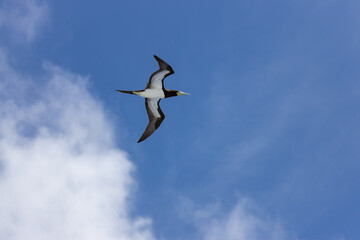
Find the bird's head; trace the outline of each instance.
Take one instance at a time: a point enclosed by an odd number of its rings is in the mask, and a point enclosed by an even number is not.
[[[175,90],[167,90],[166,88],[165,93],[165,98],[177,96],[186,95],[191,95],[189,94],[181,91]]]

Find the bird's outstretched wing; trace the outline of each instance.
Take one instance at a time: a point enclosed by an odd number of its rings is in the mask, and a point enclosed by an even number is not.
[[[159,98],[146,98],[145,100],[145,104],[147,112],[149,118],[149,122],[144,132],[141,137],[138,141],[138,143],[143,141],[144,140],[154,133],[156,130],[161,124],[165,117],[159,105],[159,103],[161,99]]]
[[[174,72],[170,65],[168,64],[160,58],[155,55],[154,56],[159,65],[159,70],[155,72],[151,75],[148,83],[146,87],[148,90],[148,88],[155,89],[164,89],[163,80],[168,76],[174,73]]]

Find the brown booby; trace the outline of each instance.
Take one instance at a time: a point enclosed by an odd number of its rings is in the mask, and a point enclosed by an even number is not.
[[[158,129],[165,117],[165,116],[160,107],[159,103],[162,98],[166,98],[171,97],[183,95],[190,95],[181,91],[173,90],[169,90],[164,88],[164,84],[163,82],[166,77],[174,73],[172,67],[160,58],[155,55],[154,56],[159,65],[159,69],[151,75],[146,87],[144,90],[131,91],[121,90],[115,90],[123,93],[134,94],[145,98],[145,104],[147,112],[149,118],[149,122],[144,132],[138,141],[138,143],[143,141],[151,135]]]

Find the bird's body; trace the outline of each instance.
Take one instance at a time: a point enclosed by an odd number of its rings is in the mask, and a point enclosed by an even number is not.
[[[173,74],[174,72],[170,65],[155,55],[154,56],[159,65],[159,70],[153,73],[150,78],[149,82],[144,90],[131,91],[123,90],[117,90],[115,91],[131,94],[137,95],[145,98],[145,104],[149,119],[149,122],[145,131],[139,140],[138,143],[144,140],[150,136],[161,124],[165,117],[159,105],[161,99],[175,96],[186,95],[190,95],[181,91],[173,90],[168,90],[164,88],[163,80],[169,75]]]
[[[135,91],[135,94],[145,98],[165,98],[165,94],[163,90],[164,89],[146,89],[142,91]]]

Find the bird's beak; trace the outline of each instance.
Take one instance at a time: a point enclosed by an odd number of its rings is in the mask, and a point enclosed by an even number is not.
[[[186,92],[179,91],[178,93],[179,97],[181,95],[191,95],[188,93],[184,93]]]

